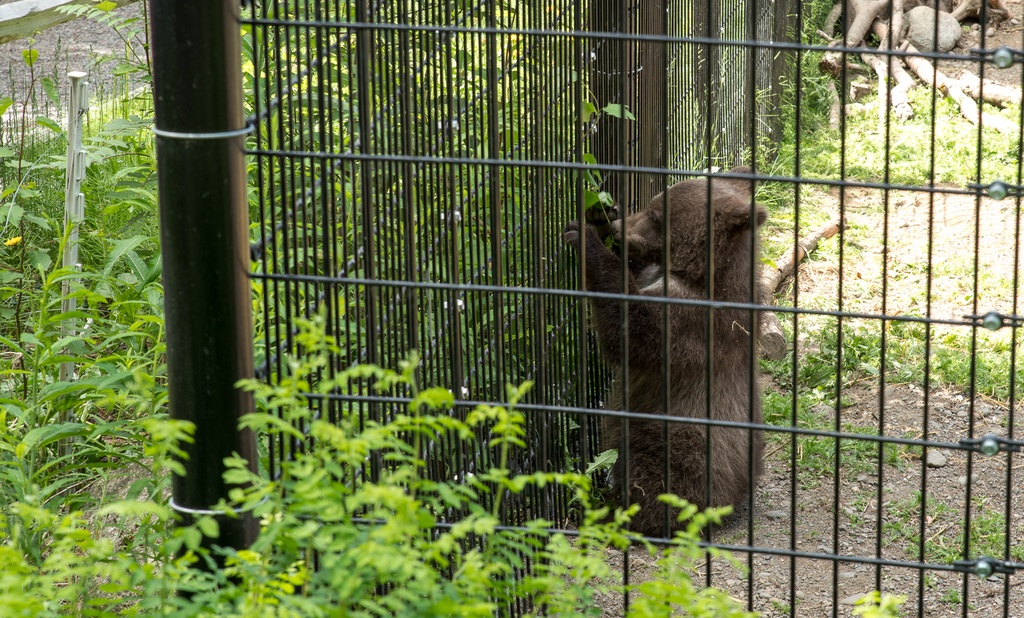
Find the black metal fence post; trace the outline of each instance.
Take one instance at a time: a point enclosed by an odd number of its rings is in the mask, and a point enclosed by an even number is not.
[[[209,510],[229,491],[222,478],[224,458],[237,452],[256,464],[255,436],[238,430],[237,419],[252,409],[251,397],[234,387],[239,379],[253,376],[253,339],[251,326],[244,139],[246,131],[242,110],[238,0],[150,0],[161,228],[171,417],[195,423],[195,443],[187,446],[186,476],[173,479],[174,506],[188,518],[200,514],[217,514]],[[255,533],[253,521],[221,519],[220,546],[246,547]]]

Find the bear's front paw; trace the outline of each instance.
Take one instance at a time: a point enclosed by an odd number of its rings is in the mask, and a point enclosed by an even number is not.
[[[562,240],[564,244],[572,245],[578,248],[579,244],[580,234],[579,224],[578,221],[570,221],[566,226],[562,234]]]
[[[592,243],[601,244],[601,239],[595,227],[588,224],[584,226],[582,230],[579,222],[574,220],[569,222],[563,231],[562,236],[563,243],[579,248],[582,234],[587,234],[586,243]]]

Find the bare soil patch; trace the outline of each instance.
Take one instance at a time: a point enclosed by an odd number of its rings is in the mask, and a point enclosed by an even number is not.
[[[64,93],[68,89],[66,76],[69,71],[87,71],[92,93],[99,99],[111,98],[122,85],[114,75],[115,63],[102,61],[106,58],[121,58],[124,53],[124,42],[110,26],[87,19],[79,18],[37,33],[31,37],[0,45],[0,66],[9,67],[0,71],[0,98],[9,96],[19,103],[28,94],[30,82],[29,71],[23,58],[23,52],[31,47],[39,53],[34,67],[37,78],[48,77],[54,79],[59,92]],[[114,10],[118,16],[126,18],[142,18],[144,2],[138,2]],[[36,91],[41,100],[45,98]]]
[[[812,474],[798,447],[794,476],[787,437],[779,436],[769,442],[765,472],[755,498],[753,538],[748,538],[745,514],[734,516],[726,526],[712,532],[713,543],[748,546],[770,551],[796,551],[808,557],[732,552],[744,567],[743,571],[718,558],[693,574],[696,581],[705,581],[710,567],[711,583],[742,601],[752,598],[753,609],[766,617],[795,615],[804,616],[832,616],[834,599],[838,601],[837,616],[852,616],[853,602],[874,589],[907,597],[903,615],[918,615],[919,601],[923,601],[923,617],[962,616],[964,601],[968,606],[967,616],[1014,616],[1024,604],[1024,580],[1019,575],[1008,578],[998,574],[985,578],[949,570],[919,570],[917,562],[951,569],[954,555],[960,555],[968,515],[966,505],[971,503],[972,556],[980,556],[978,549],[1003,551],[1004,533],[1008,529],[1017,560],[1024,551],[1024,491],[1020,491],[1024,462],[1003,454],[992,457],[949,448],[933,448],[942,458],[928,457],[936,467],[927,466],[918,449],[898,449],[894,455],[863,453],[858,457],[841,456],[837,476]],[[913,385],[888,386],[883,401],[874,385],[866,382],[844,392],[841,421],[865,428],[884,426],[886,436],[922,438],[926,427],[928,440],[956,444],[967,436],[1007,435],[1009,410],[1001,405],[975,400],[974,407],[963,393],[934,390],[928,398],[926,423],[924,391]],[[629,553],[630,580],[637,583],[653,576],[655,559],[640,550]],[[606,598],[602,604],[608,616],[622,615],[622,598]],[[612,563],[621,569],[624,555],[615,551]],[[872,564],[876,560],[908,563],[904,566]],[[829,406],[814,411],[827,417],[835,414]],[[1018,413],[1015,422],[1018,436],[1024,424]],[[918,495],[926,498],[924,519]],[[1009,526],[1005,525],[1005,513],[1010,512]],[[923,557],[920,541],[925,541]]]

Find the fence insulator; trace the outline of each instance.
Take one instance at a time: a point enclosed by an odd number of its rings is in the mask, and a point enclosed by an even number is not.
[[[1024,446],[1024,441],[1011,440],[995,435],[990,434],[980,438],[967,438],[960,440],[959,444],[964,447],[981,453],[988,456],[993,456],[1001,452],[1012,452],[1016,453],[1020,452]]]
[[[960,560],[953,563],[954,569],[960,572],[973,573],[982,578],[986,578],[997,573],[1008,575],[1015,574],[1017,570],[1024,569],[1024,564],[983,556],[973,560]]]
[[[1019,60],[1024,59],[1024,51],[1005,46],[1001,46],[995,49],[973,49],[968,52],[984,60],[992,62],[996,67],[1004,69],[1009,67]]]
[[[995,331],[1005,327],[1018,328],[1024,325],[1024,318],[1017,316],[1007,316],[995,311],[991,311],[984,314],[978,315],[964,315],[964,319],[971,321],[974,326],[980,326],[991,331]]]
[[[1009,184],[999,180],[995,180],[988,184],[972,183],[968,184],[968,188],[975,190],[976,194],[986,196],[994,200],[999,201],[1008,197],[1024,197],[1024,186]]]

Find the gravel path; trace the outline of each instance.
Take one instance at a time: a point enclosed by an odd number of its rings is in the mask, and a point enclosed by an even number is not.
[[[62,93],[67,91],[66,73],[70,71],[79,70],[88,72],[94,98],[103,97],[105,93],[113,92],[118,83],[113,74],[116,63],[102,58],[120,58],[124,53],[124,42],[110,26],[88,19],[79,18],[38,33],[31,39],[24,39],[0,45],[0,66],[9,66],[7,71],[0,70],[0,98],[10,96],[17,102],[27,94],[29,83],[29,73],[23,58],[23,51],[31,47],[39,52],[35,67],[37,77],[52,77]],[[126,18],[142,19],[145,2],[138,2],[115,10],[116,15]],[[0,4],[8,4],[13,0],[0,0]]]

